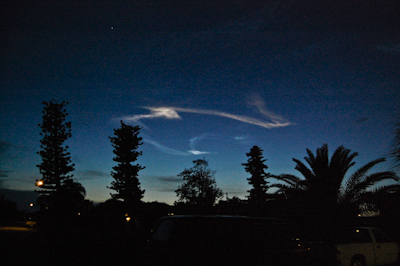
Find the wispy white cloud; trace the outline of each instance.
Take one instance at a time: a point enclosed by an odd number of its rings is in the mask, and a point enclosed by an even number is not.
[[[147,139],[143,139],[143,142],[148,143],[152,145],[163,152],[167,153],[168,154],[183,156],[193,155],[193,153],[189,152],[181,151],[170,148],[167,147],[155,141]]]
[[[276,114],[272,112],[267,110],[265,102],[257,93],[254,93],[248,97],[247,102],[248,105],[255,108],[258,112],[271,121],[272,122],[265,122],[262,126],[268,128],[283,127],[293,125],[294,123],[287,121],[283,117]]]
[[[178,113],[189,113],[207,115],[217,116],[231,119],[245,123],[263,127],[268,129],[288,126],[293,125],[293,123],[285,120],[284,118],[267,110],[264,101],[258,95],[254,94],[249,99],[248,104],[255,108],[257,112],[268,120],[262,120],[247,116],[236,115],[224,112],[218,111],[200,109],[190,108],[168,107],[142,107],[145,109],[150,110],[149,114],[130,115],[118,118],[127,122],[135,122],[137,123],[144,119],[154,119],[158,118],[171,119],[183,119]],[[215,152],[197,150],[196,146],[199,141],[206,139],[214,139],[219,138],[214,135],[209,133],[205,133],[194,137],[189,140],[190,149],[186,151],[182,151],[170,148],[148,138],[143,139],[144,142],[152,145],[163,152],[169,154],[182,156],[193,155],[201,155],[215,153]],[[249,136],[239,136],[232,139],[239,141],[245,141]]]
[[[211,152],[204,151],[192,150],[188,150],[188,152],[194,155],[199,155],[210,154]]]
[[[194,137],[189,140],[190,144],[190,146],[191,150],[187,151],[195,155],[199,155],[210,154],[211,152],[204,151],[200,151],[196,149],[197,143],[202,140],[205,139],[215,139],[215,137],[211,134],[205,133]]]
[[[248,139],[248,136],[238,136],[234,137],[234,139],[240,141]]]
[[[256,106],[260,113],[264,115],[269,121],[262,120],[246,116],[236,115],[224,112],[218,111],[199,109],[188,108],[166,107],[143,107],[146,109],[150,110],[150,114],[131,115],[122,117],[121,119],[127,121],[137,122],[142,119],[162,118],[171,119],[182,119],[178,112],[187,113],[191,113],[224,117],[242,122],[259,126],[270,129],[270,128],[285,127],[293,124],[290,122],[285,122],[284,119],[266,110],[263,105],[264,104],[262,100],[258,100],[252,105]]]
[[[252,142],[251,141],[251,140],[249,136],[241,135],[242,136],[237,136],[233,138],[236,143],[243,145],[247,145]]]
[[[193,149],[186,151],[182,151],[170,148],[167,147],[155,141],[146,139],[143,139],[143,142],[147,143],[152,145],[161,151],[168,154],[182,156],[195,155],[199,155],[210,154],[211,152],[204,151],[200,151],[195,149]]]
[[[229,142],[233,140],[237,143],[242,144],[248,144],[248,140],[249,136],[242,135],[240,136],[229,137],[211,133],[205,133],[194,137],[189,140],[191,150],[187,151],[196,155],[211,154],[216,154],[219,152],[201,151],[200,151],[196,148],[198,143],[205,140],[211,140],[220,142],[223,141]]]
[[[136,122],[142,119],[162,118],[173,119],[181,119],[181,118],[175,109],[176,108],[170,107],[144,107],[142,108],[150,110],[150,114],[145,114],[126,116],[122,117],[123,120]]]

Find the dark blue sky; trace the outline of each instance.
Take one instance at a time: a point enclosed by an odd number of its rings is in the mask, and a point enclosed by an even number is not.
[[[254,144],[262,148],[271,174],[296,173],[292,159],[306,157],[306,147],[314,151],[326,142],[332,151],[341,145],[359,153],[353,171],[367,162],[385,155],[390,147],[395,114],[399,111],[400,93],[400,25],[398,1],[226,1],[43,1],[9,1],[1,4],[1,115],[0,128],[2,180],[1,188],[34,191],[34,181],[40,177],[36,164],[41,161],[38,155],[42,102],[52,100],[67,101],[73,136],[68,142],[75,167],[75,177],[87,189],[87,198],[99,202],[109,198],[113,152],[109,138],[121,119],[127,123],[141,125],[144,144],[140,148],[144,153],[137,162],[146,167],[139,175],[146,201],[156,200],[171,203],[176,199],[174,191],[180,183],[176,175],[192,165],[192,161],[205,156],[216,175],[217,184],[230,196],[246,197],[248,175],[241,164],[247,161],[246,154]],[[374,170],[386,170],[389,164],[382,164]]]

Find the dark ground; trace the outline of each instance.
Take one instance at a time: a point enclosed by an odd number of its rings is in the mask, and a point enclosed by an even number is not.
[[[98,228],[91,226],[87,227],[71,228],[69,226],[40,229],[26,228],[24,223],[6,225],[0,226],[0,265],[5,266],[34,265],[51,266],[55,265],[60,266],[66,265],[73,266],[83,265],[87,266],[92,265],[100,266],[137,265],[149,265],[149,259],[146,254],[146,236],[136,234],[126,226],[102,228]],[[392,227],[388,227],[386,231],[391,238],[399,242],[397,231]],[[367,226],[374,226],[374,222],[369,222]]]
[[[143,265],[144,258],[144,252],[143,243],[138,243],[130,232],[116,234],[116,233],[77,232],[77,231],[67,233],[58,230],[46,231],[24,228],[22,224],[22,227],[0,227],[0,265],[4,266],[33,265],[100,265]]]

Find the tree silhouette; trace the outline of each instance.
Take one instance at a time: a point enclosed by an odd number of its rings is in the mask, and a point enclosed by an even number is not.
[[[257,146],[253,146],[250,150],[250,152],[246,154],[248,158],[248,162],[241,164],[245,166],[245,171],[252,175],[247,179],[252,186],[251,190],[247,191],[251,194],[248,197],[249,204],[255,204],[257,205],[265,203],[267,198],[268,183],[266,179],[272,176],[264,171],[269,168],[265,163],[266,159],[263,159],[263,150]]]
[[[37,153],[42,157],[42,162],[37,165],[42,176],[41,185],[39,185],[40,190],[36,191],[41,194],[38,200],[41,207],[46,207],[53,211],[66,211],[76,205],[85,197],[85,189],[77,182],[72,179],[73,175],[71,173],[74,169],[74,165],[71,161],[71,157],[68,151],[68,146],[64,145],[65,141],[71,137],[71,122],[66,122],[67,113],[65,108],[68,103],[64,101],[60,103],[54,100],[47,102],[43,102],[44,106],[43,115],[43,122],[39,126],[43,132],[39,134],[43,137],[40,141],[41,150]]]
[[[389,155],[392,159],[393,161],[393,165],[395,169],[400,169],[400,116],[398,116],[396,117],[397,121],[394,128],[394,137],[392,147],[390,152]]]
[[[325,143],[322,147],[317,149],[316,156],[307,148],[308,157],[304,157],[310,168],[309,168],[299,160],[293,159],[297,164],[295,169],[301,173],[303,178],[288,174],[279,175],[275,178],[284,182],[284,184],[275,184],[270,187],[276,187],[280,189],[276,193],[283,193],[286,197],[298,200],[305,204],[314,211],[328,213],[341,207],[352,205],[358,205],[364,202],[369,202],[372,198],[399,190],[400,184],[385,185],[377,186],[379,182],[387,180],[393,180],[398,181],[399,179],[394,172],[390,171],[379,172],[368,175],[369,170],[378,163],[385,161],[384,158],[373,160],[360,168],[348,177],[346,177],[346,173],[355,163],[353,160],[359,153],[351,153],[351,149],[346,149],[342,146],[338,147],[332,156],[329,161],[328,152],[328,147]]]
[[[114,129],[114,133],[115,137],[109,137],[114,148],[113,152],[116,156],[112,159],[118,163],[113,169],[111,174],[114,179],[109,188],[117,192],[114,194],[110,193],[113,199],[122,199],[125,203],[129,211],[132,211],[135,206],[140,203],[145,191],[140,189],[140,183],[137,177],[139,171],[146,168],[138,164],[131,164],[137,160],[138,156],[142,155],[142,152],[137,151],[139,145],[142,145],[142,138],[138,136],[141,128],[138,126],[125,125],[121,120],[121,127],[117,129]]]
[[[3,169],[2,164],[3,166],[3,159],[7,157],[6,156],[10,147],[12,146],[11,144],[5,141],[1,141],[0,139],[0,188],[2,185],[3,179],[7,178],[9,173],[9,171]]]
[[[186,169],[177,176],[181,177],[184,183],[178,187],[175,191],[179,198],[178,202],[186,203],[195,205],[204,206],[213,206],[216,200],[223,196],[222,190],[216,186],[215,176],[215,172],[208,168],[208,161],[204,159],[193,160],[194,166],[188,169]]]
[[[9,223],[10,222],[14,222],[14,218],[16,221],[17,215],[18,217],[19,211],[18,213],[17,203],[14,202],[10,200],[4,198],[4,195],[1,195],[0,200],[0,225]]]

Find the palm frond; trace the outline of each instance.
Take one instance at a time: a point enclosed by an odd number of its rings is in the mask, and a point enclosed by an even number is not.
[[[387,185],[381,186],[377,188],[375,188],[367,192],[374,194],[388,194],[396,192],[400,192],[400,184],[390,184],[392,185]]]
[[[388,156],[392,158],[392,165],[391,165],[393,169],[400,169],[400,115],[395,117],[397,121],[397,122],[394,127],[394,138],[392,142],[392,147],[388,155]]]
[[[329,154],[328,145],[324,143],[322,147],[317,149],[317,151],[316,162],[320,164],[320,165],[324,167],[329,165]]]
[[[306,149],[308,156],[309,157],[304,157],[305,160],[310,164],[311,164],[315,161],[315,157],[311,150],[307,149]]]
[[[318,178],[320,178],[326,176],[329,170],[328,168],[329,162],[328,151],[328,147],[325,143],[322,147],[317,149],[316,156],[313,155],[311,151],[307,149],[308,157],[303,158],[306,160],[313,172],[313,177]]]
[[[342,185],[344,179],[346,174],[350,167],[351,167],[356,163],[352,161],[358,154],[357,152],[350,154],[351,150],[349,149],[345,149],[342,145],[335,150],[335,151],[330,160],[328,170],[327,179],[325,181],[329,187],[330,185],[332,193],[334,190],[338,198],[342,193],[341,185]]]
[[[270,188],[278,188],[278,190],[277,190],[272,194],[278,194],[284,191],[286,191],[292,189],[293,189],[293,187],[289,185],[285,184],[276,183],[276,184],[271,185]]]
[[[275,176],[275,178],[286,183],[290,186],[293,187],[297,187],[301,186],[303,180],[298,177],[294,175],[288,174],[280,174],[282,175]]]
[[[399,179],[398,178],[394,172],[390,171],[384,171],[386,172],[381,172],[375,173],[365,177],[364,176],[360,178],[359,182],[355,184],[354,185],[351,190],[352,191],[347,191],[344,195],[344,201],[348,201],[350,202],[354,201],[358,198],[370,188],[376,185],[378,182],[386,180],[393,180],[397,181]],[[374,188],[377,189],[386,187],[388,186],[381,186]]]
[[[295,169],[301,173],[305,179],[306,180],[314,180],[315,178],[315,174],[303,163],[300,160],[293,158],[293,161],[297,163],[296,164]]]
[[[333,175],[341,177],[342,180],[349,169],[349,168],[353,166],[356,163],[352,160],[359,154],[356,152],[350,154],[351,150],[349,149],[345,149],[342,145],[335,150],[335,151],[331,158],[330,165],[329,163],[329,168]]]
[[[400,192],[400,184],[390,184],[392,185],[387,185],[378,187],[368,191],[364,191],[364,192],[359,194],[358,202],[362,203],[363,202],[375,202],[380,198],[381,198],[386,195],[396,192]]]
[[[360,168],[351,175],[345,182],[342,188],[342,194],[345,195],[349,193],[350,193],[350,191],[354,190],[357,185],[363,182],[366,174],[373,167],[377,164],[382,162],[386,160],[383,158],[379,158],[368,163]]]
[[[392,171],[383,171],[385,172],[380,172],[372,174],[366,177],[365,180],[366,183],[371,184],[371,186],[381,181],[386,180],[390,180],[399,181],[399,177]]]
[[[285,184],[275,184],[270,187],[275,187],[279,189],[272,193],[276,195],[279,194],[284,194],[286,197],[291,198],[303,198],[306,191],[305,189],[302,189],[298,187],[293,187],[289,185]]]
[[[398,181],[398,178],[395,173],[390,171],[385,171],[387,172],[381,172],[375,173],[365,177],[363,181],[357,184],[353,189],[356,191],[364,191],[371,187],[372,187],[378,183],[378,182],[386,180],[391,180]]]

